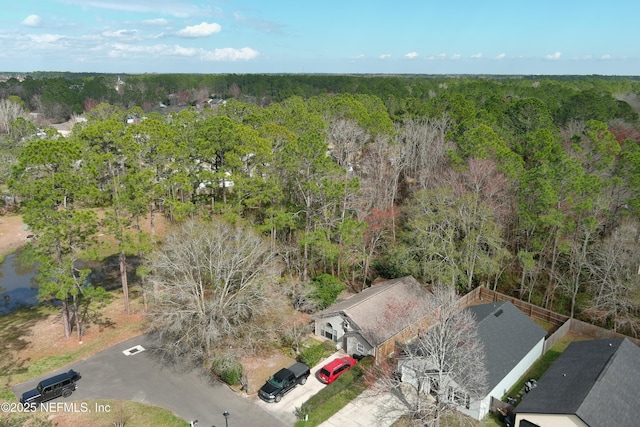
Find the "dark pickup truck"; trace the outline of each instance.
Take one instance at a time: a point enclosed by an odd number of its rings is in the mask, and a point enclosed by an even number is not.
[[[305,384],[310,373],[310,368],[304,363],[298,362],[288,368],[283,368],[275,374],[263,385],[258,394],[261,399],[267,402],[279,402],[283,396],[294,388],[299,384]]]

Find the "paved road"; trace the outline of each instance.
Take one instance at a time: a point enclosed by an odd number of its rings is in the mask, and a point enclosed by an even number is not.
[[[229,426],[243,426],[280,427],[291,424],[289,420],[280,420],[254,403],[253,399],[243,397],[235,393],[219,382],[212,382],[194,372],[180,373],[164,366],[156,360],[148,350],[125,356],[122,351],[138,345],[150,350],[154,344],[144,335],[116,345],[84,360],[79,361],[59,370],[14,387],[13,392],[19,397],[24,391],[34,388],[41,379],[72,369],[78,371],[82,377],[78,383],[78,388],[68,400],[60,398],[55,401],[81,401],[85,399],[109,399],[130,400],[160,406],[171,410],[186,420],[198,419],[198,426],[225,426],[225,420],[222,414],[225,410],[230,413]]]

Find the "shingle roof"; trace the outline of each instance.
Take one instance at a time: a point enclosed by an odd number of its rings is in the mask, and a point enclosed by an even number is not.
[[[345,300],[338,302],[319,313],[318,317],[326,317],[338,313],[346,315],[350,320],[353,329],[359,331],[370,344],[376,346],[384,342],[408,326],[418,321],[428,314],[429,306],[429,296],[432,294],[413,277],[409,276],[390,280],[370,287],[355,295]],[[394,319],[390,319],[385,313],[394,302],[398,302],[398,307],[409,304],[406,310],[401,310],[401,313],[394,313]]]
[[[620,427],[634,427],[640,424],[640,413],[636,397],[640,394],[640,348],[627,339],[604,339],[596,340],[572,342],[563,353],[550,367],[537,383],[537,387],[531,391],[515,410],[519,413],[557,414],[575,414],[591,427],[609,426],[614,425]]]
[[[476,316],[478,335],[484,346],[486,358],[486,365],[488,373],[488,389],[492,390],[546,335],[545,331],[510,302],[504,302],[492,303],[473,306],[467,308]]]

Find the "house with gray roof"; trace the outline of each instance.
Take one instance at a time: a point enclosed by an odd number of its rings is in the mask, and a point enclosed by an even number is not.
[[[473,399],[463,390],[451,390],[451,401],[459,411],[478,420],[482,419],[489,411],[492,397],[500,400],[507,392],[543,353],[546,331],[538,325],[509,301],[498,302],[467,307],[475,316],[478,337],[482,343],[486,359],[487,381],[486,394],[479,400]],[[404,382],[406,376],[410,382],[409,376],[402,371],[402,363],[399,364]],[[425,393],[429,393],[430,382],[425,382]],[[410,366],[407,373],[412,371]]]
[[[572,342],[538,381],[535,389],[531,390],[517,407],[515,422],[515,426],[552,427],[578,426],[599,427],[611,426],[622,427],[634,427],[640,425],[640,411],[638,407],[638,397],[640,393],[640,348],[629,340],[621,339],[604,339]]]
[[[507,301],[472,306],[468,308],[476,316],[478,335],[484,346],[486,358],[486,366],[488,373],[487,385],[488,393],[480,403],[478,412],[467,413],[477,419],[481,419],[488,413],[492,397],[500,400],[508,391],[527,371],[543,353],[546,331],[511,303]]]
[[[396,341],[403,342],[416,336],[432,306],[431,293],[413,277],[407,276],[382,282],[374,285],[346,299],[335,303],[315,316],[315,334],[336,343],[336,348],[345,350],[348,354],[371,355],[378,359],[386,357],[394,351]]]

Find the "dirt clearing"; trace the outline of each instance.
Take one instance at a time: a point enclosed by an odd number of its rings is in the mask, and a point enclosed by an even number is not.
[[[0,216],[0,259],[5,255],[16,250],[26,243],[30,235],[32,234],[23,221],[21,216],[15,215],[10,215],[8,216]]]

